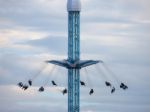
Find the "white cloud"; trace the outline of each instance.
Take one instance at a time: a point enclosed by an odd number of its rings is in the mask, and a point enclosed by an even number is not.
[[[18,42],[22,40],[24,41],[27,40],[32,40],[37,39],[44,38],[49,34],[42,32],[38,32],[26,30],[21,30],[21,28],[17,29],[7,29],[1,30],[0,34],[2,42],[3,40],[7,41],[6,40],[10,42]]]

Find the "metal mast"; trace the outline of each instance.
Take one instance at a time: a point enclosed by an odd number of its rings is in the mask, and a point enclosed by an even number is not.
[[[84,67],[86,67],[103,61],[85,60],[80,60],[80,17],[81,5],[80,0],[68,0],[67,4],[68,18],[68,58],[69,59],[61,61],[55,60],[46,61],[49,63],[54,64],[59,66],[64,67],[68,69],[68,112],[80,112],[80,69]]]
[[[69,63],[73,63],[79,61],[80,59],[80,9],[81,9],[80,5],[80,1],[78,0],[68,0],[67,8],[68,12],[68,61]],[[79,102],[80,98],[80,72],[79,68],[69,68],[68,71],[68,112],[79,112],[80,108]]]

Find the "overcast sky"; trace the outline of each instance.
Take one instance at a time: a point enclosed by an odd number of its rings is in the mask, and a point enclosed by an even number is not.
[[[81,0],[82,5],[81,18],[81,59],[94,59],[103,60],[106,64],[113,72],[113,74],[111,73],[100,64],[98,66],[102,69],[96,70],[97,66],[89,67],[87,68],[88,74],[85,70],[81,70],[81,80],[85,81],[88,87],[81,87],[81,112],[150,112],[150,35],[150,0]],[[59,67],[55,67],[53,74],[49,74],[53,66],[48,64],[44,70],[45,60],[57,59],[59,60],[67,58],[67,15],[66,4],[67,0],[0,0],[0,112],[67,112],[67,95],[63,96],[61,93],[63,87],[67,87],[67,70]],[[26,91],[22,90],[15,85],[20,81],[26,83],[28,79],[35,77],[34,76],[42,70],[43,70],[37,78],[34,78],[33,86]],[[116,88],[116,92],[113,94],[110,93],[111,89],[105,86],[103,82],[107,80],[112,82]],[[129,89],[125,91],[119,88],[119,84],[121,81],[125,83],[129,86]],[[53,88],[50,82],[53,78],[61,87],[59,88]],[[40,93],[36,90],[42,85],[46,85],[46,89],[44,93]],[[91,96],[88,95],[90,88],[94,88],[95,93]]]

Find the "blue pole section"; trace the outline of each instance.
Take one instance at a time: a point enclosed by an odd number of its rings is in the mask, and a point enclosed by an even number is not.
[[[80,59],[80,12],[78,11],[69,11],[68,14],[68,60],[70,63],[74,63],[75,61],[79,61]],[[80,69],[76,68],[71,68],[69,69],[68,70],[68,112],[79,112],[80,110]]]

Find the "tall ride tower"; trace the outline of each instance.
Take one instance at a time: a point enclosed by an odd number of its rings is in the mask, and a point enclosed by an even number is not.
[[[103,63],[103,61],[99,60],[80,60],[80,17],[81,5],[80,0],[68,0],[67,2],[68,20],[68,58],[61,61],[57,60],[49,60],[45,62],[49,63],[63,67],[65,67],[67,70],[68,68],[68,112],[80,112],[80,69],[81,69],[88,66],[99,63]],[[18,86],[25,90],[28,89],[28,85],[25,84],[25,86],[21,81],[20,83],[19,81]],[[111,93],[112,93],[116,90],[115,89],[111,84],[110,82],[105,81],[106,86],[108,86],[112,87]],[[125,84],[121,82],[120,87],[121,88],[125,90],[129,88],[125,85]],[[42,92],[44,91],[44,87],[43,86],[39,88],[39,91]],[[32,85],[32,80],[28,80],[29,87],[30,86]],[[63,95],[65,91],[66,94],[67,93],[67,89],[65,88],[63,91]],[[92,92],[94,92],[93,89],[91,89],[89,94],[91,95]],[[54,81],[52,81],[53,85],[56,85]],[[109,69],[105,67],[109,72],[111,72]],[[82,82],[81,80],[81,85],[83,85]],[[37,75],[36,76],[37,78]]]
[[[68,0],[67,6],[68,16],[68,61],[72,63],[76,62],[80,60],[80,15],[81,5],[80,0]],[[79,112],[79,108],[80,90],[80,70],[77,68],[70,68],[72,69],[68,69],[68,112]]]
[[[84,67],[99,63],[102,61],[84,60],[80,60],[80,17],[81,5],[80,0],[68,0],[67,4],[68,18],[68,59],[66,60],[61,61],[55,60],[51,60],[46,62],[50,63],[67,68],[68,70],[68,112],[80,112],[80,69]]]

